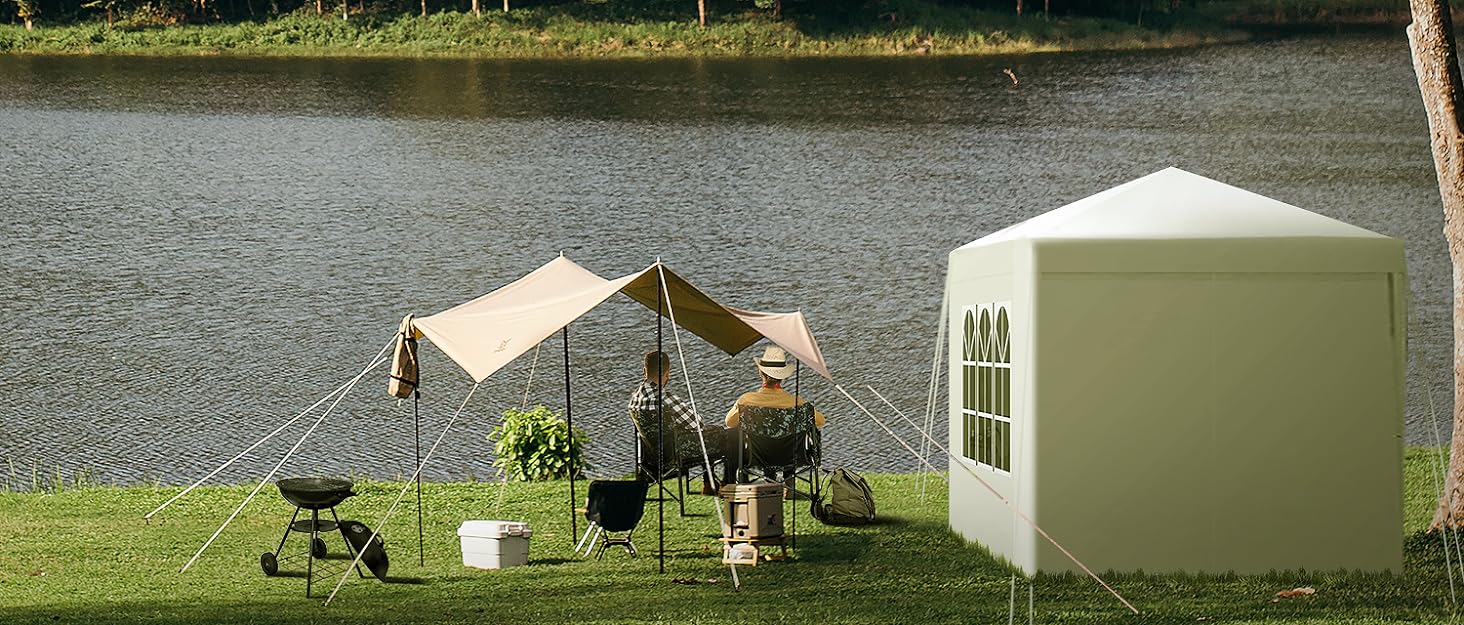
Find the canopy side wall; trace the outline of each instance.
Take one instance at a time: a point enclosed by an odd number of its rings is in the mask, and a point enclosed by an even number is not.
[[[1399,314],[1406,286],[1399,273],[1047,273],[1038,278],[1036,401],[1040,407],[1036,453],[1044,460],[1037,485],[1037,522],[1095,570],[1263,573],[1275,569],[1401,571],[1402,344],[1407,332]],[[1070,560],[1047,544],[1037,548],[1039,570],[1074,570]]]
[[[986,248],[957,250],[950,255],[946,287],[950,309],[948,324],[948,423],[947,448],[959,458],[949,460],[949,523],[953,530],[1024,570],[1033,571],[1036,564],[1032,532],[1008,507],[972,477],[973,471],[1030,517],[1032,513],[1034,457],[1022,442],[1031,442],[1029,376],[1021,373],[1029,359],[1032,282],[1030,246],[1023,243],[1007,243]],[[966,307],[1008,301],[1011,313],[1012,387],[1012,471],[1007,475],[963,458],[962,375],[964,320],[963,311]]]

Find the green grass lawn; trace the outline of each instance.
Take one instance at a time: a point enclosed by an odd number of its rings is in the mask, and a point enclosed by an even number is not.
[[[246,486],[202,488],[146,524],[140,516],[180,489],[147,487],[66,489],[55,493],[0,493],[0,623],[805,623],[1006,623],[1012,570],[947,531],[944,482],[932,478],[925,502],[919,501],[915,475],[873,475],[870,480],[880,506],[881,523],[863,528],[827,528],[801,514],[795,561],[739,568],[744,588],[736,593],[713,540],[718,531],[710,497],[693,496],[685,519],[667,504],[666,575],[657,574],[654,503],[636,535],[641,558],[610,551],[603,561],[583,560],[573,555],[565,483],[509,484],[499,508],[499,486],[491,483],[424,484],[426,566],[417,566],[414,509],[405,506],[394,518],[386,536],[396,584],[351,578],[331,607],[305,598],[303,577],[265,577],[258,568],[259,553],[273,549],[292,510],[269,485],[190,572],[178,570],[246,493]],[[1406,463],[1406,571],[1392,575],[1286,572],[1263,576],[1113,575],[1108,580],[1144,613],[1134,617],[1089,579],[1071,575],[1040,575],[1033,584],[1037,623],[1348,623],[1449,622],[1449,587],[1440,546],[1433,537],[1418,535],[1434,505],[1427,449],[1410,449]],[[523,519],[533,526],[529,566],[479,572],[461,565],[455,528],[463,519]],[[367,481],[339,510],[342,516],[374,523],[401,485]],[[1300,586],[1316,588],[1314,596],[1270,602],[1275,592]],[[1025,622],[1026,581],[1019,578],[1018,622]],[[286,552],[302,552],[305,540],[296,534]],[[674,578],[698,578],[696,586],[673,583]],[[338,536],[329,536],[332,552],[343,550]],[[319,582],[326,592],[338,577]],[[303,560],[281,563],[284,572]]]

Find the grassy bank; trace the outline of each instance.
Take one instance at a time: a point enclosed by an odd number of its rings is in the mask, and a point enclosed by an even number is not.
[[[582,560],[572,555],[565,483],[510,484],[500,506],[498,486],[482,483],[425,485],[426,566],[417,566],[412,509],[402,510],[387,534],[394,584],[352,579],[331,607],[303,598],[304,578],[263,576],[258,567],[259,553],[273,548],[291,511],[270,486],[187,574],[177,571],[248,490],[246,486],[203,488],[147,524],[139,517],[178,489],[145,487],[68,489],[49,494],[0,493],[0,621],[7,623],[492,623],[860,623],[1006,623],[1011,571],[976,547],[967,545],[946,530],[944,491],[936,480],[922,504],[913,475],[877,475],[872,478],[883,521],[869,528],[830,528],[801,516],[796,561],[740,569],[745,587],[735,592],[712,544],[717,525],[707,497],[693,497],[690,517],[683,519],[667,506],[667,574],[656,573],[655,507],[650,507],[636,538],[643,556],[633,560],[613,551],[602,561]],[[1035,579],[1036,623],[1324,623],[1445,622],[1449,590],[1439,543],[1416,535],[1406,541],[1406,571],[1396,575],[1279,573],[1263,576],[1113,575],[1109,581],[1144,612],[1135,618],[1089,580],[1070,575],[1042,575]],[[464,518],[526,519],[534,529],[530,566],[491,572],[461,567],[454,528]],[[1423,450],[1410,450],[1407,467],[1407,531],[1422,529],[1432,505],[1428,460]],[[371,519],[382,512],[400,485],[375,482],[357,485],[360,495],[340,506],[344,517]],[[1272,602],[1275,592],[1300,586],[1315,587],[1316,595]],[[677,578],[696,578],[698,584],[675,584]],[[340,552],[339,539],[331,536],[331,549]],[[304,545],[297,537],[287,553]]]
[[[774,19],[763,12],[745,11],[718,15],[706,29],[696,26],[694,13],[661,11],[622,13],[611,4],[580,4],[485,12],[481,17],[459,12],[441,12],[425,16],[367,12],[343,21],[338,14],[317,17],[312,8],[265,20],[213,24],[160,26],[125,20],[111,26],[99,21],[65,24],[44,24],[31,32],[18,25],[0,25],[0,53],[41,54],[248,55],[277,56],[424,56],[516,58],[531,57],[770,56],[978,55],[1067,50],[1178,47],[1244,39],[1245,34],[1220,27],[1148,28],[1113,19],[1020,17],[1005,13],[939,5],[923,0],[890,1],[885,18],[865,24],[825,24],[816,20]]]

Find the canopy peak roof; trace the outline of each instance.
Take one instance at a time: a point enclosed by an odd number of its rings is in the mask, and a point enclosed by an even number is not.
[[[1122,240],[1279,238],[1387,238],[1382,235],[1245,190],[1176,168],[1170,167],[1066,205],[983,237],[960,248],[965,249],[1018,240],[1055,239],[1099,239]]]

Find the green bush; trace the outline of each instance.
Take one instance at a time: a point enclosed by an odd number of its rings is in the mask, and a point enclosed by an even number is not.
[[[522,481],[534,481],[567,478],[573,473],[578,478],[589,466],[582,451],[589,437],[577,427],[571,437],[568,423],[544,406],[538,405],[527,411],[510,408],[503,413],[503,423],[488,434],[488,440],[493,443],[497,459],[492,464],[506,471],[510,478]]]

